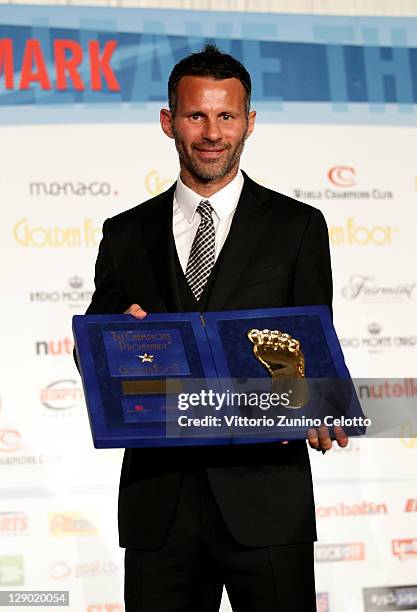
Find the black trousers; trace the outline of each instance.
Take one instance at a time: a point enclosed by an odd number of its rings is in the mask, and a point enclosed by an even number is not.
[[[211,490],[205,470],[185,474],[176,518],[167,541],[160,549],[150,551],[128,548],[125,553],[125,612],[218,612],[224,585],[234,612],[316,612],[314,578],[313,543],[255,548],[243,546],[234,540],[225,524]]]

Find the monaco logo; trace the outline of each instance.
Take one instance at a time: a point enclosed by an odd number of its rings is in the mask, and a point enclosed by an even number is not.
[[[329,181],[338,187],[344,188],[353,187],[356,183],[356,172],[353,167],[345,166],[335,166],[330,168],[327,174]]]

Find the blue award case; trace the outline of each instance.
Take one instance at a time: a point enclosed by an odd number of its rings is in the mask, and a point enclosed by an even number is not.
[[[271,379],[265,368],[254,356],[247,332],[250,328],[282,330],[300,341],[306,364],[306,379],[314,381],[330,382],[343,387],[342,394],[348,395],[341,412],[357,416],[362,415],[359,404],[327,306],[309,306],[288,308],[198,313],[151,314],[140,320],[128,315],[77,315],[72,318],[77,359],[82,379],[94,445],[98,448],[126,447],[220,445],[256,443],[305,436],[305,429],[300,427],[263,435],[262,428],[249,435],[222,425],[210,435],[185,434],[169,424],[179,417],[176,411],[168,408],[167,394],[193,390],[206,381],[210,388],[224,389],[235,381],[262,379],[266,381]],[[303,415],[317,415],[318,400],[313,391],[308,406],[302,410]],[[362,435],[364,428],[356,427],[347,431],[351,435]]]

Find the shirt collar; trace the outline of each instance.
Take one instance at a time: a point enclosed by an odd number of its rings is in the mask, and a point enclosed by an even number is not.
[[[198,204],[204,199],[208,199],[215,213],[221,221],[225,219],[234,211],[237,206],[244,183],[244,179],[241,171],[239,170],[233,180],[224,187],[209,198],[202,196],[195,192],[184,184],[178,175],[175,193],[175,200],[190,224],[193,220]]]

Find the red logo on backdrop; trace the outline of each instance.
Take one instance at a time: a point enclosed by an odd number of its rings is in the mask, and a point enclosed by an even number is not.
[[[74,407],[83,398],[82,390],[78,385],[77,381],[69,379],[54,381],[41,390],[40,399],[42,404],[47,408],[54,410],[65,410]]]
[[[339,187],[345,188],[354,186],[356,183],[355,176],[356,178],[356,172],[353,167],[343,166],[335,166],[330,168],[327,175],[329,180],[335,185]]]
[[[315,558],[316,562],[329,562],[352,561],[361,561],[365,559],[365,544],[360,542],[358,543],[330,544],[324,545],[315,545]]]
[[[71,567],[67,562],[63,561],[56,561],[51,564],[49,574],[51,578],[56,580],[63,579],[69,576],[71,572]]]
[[[23,534],[28,532],[28,516],[20,512],[12,512],[6,511],[4,512],[0,512],[0,532],[1,536],[13,534],[14,535],[19,534]]]
[[[26,41],[21,64],[18,64],[12,38],[2,38],[0,42],[0,68],[3,73],[6,90],[27,90],[34,82],[42,90],[52,90],[54,83],[54,89],[61,91],[72,89],[83,92],[86,88],[80,68],[85,59],[89,66],[89,76],[86,80],[91,90],[100,92],[103,88],[103,79],[110,91],[120,91],[120,86],[110,64],[111,59],[117,45],[117,40],[107,40],[100,50],[100,41],[92,40],[88,42],[88,49],[87,53],[79,42],[68,39],[54,39],[52,47],[53,60],[46,62],[40,40],[32,38]],[[15,82],[15,72],[20,75],[19,82]],[[53,64],[54,68],[53,74],[51,68]]]
[[[0,429],[0,452],[13,452],[17,450],[21,447],[21,437],[20,432],[16,430],[6,429]]]
[[[97,533],[97,529],[90,520],[87,519],[82,515],[76,512],[68,512],[64,513],[56,513],[50,514],[50,531],[52,535],[60,536],[67,535],[77,536],[82,535],[88,535]]]
[[[403,511],[408,512],[417,512],[417,498],[411,498],[407,500],[406,501],[405,510]]]
[[[406,538],[404,539],[398,539],[392,540],[392,551],[393,555],[397,557],[401,560],[405,560],[409,558],[417,558],[417,538]]]
[[[329,597],[327,592],[318,592],[320,593],[316,593],[316,600],[317,612],[329,612]]]
[[[92,604],[88,606],[87,607],[86,612],[122,612],[124,611],[124,607],[119,603],[106,603],[100,604],[102,603],[98,604]]]

